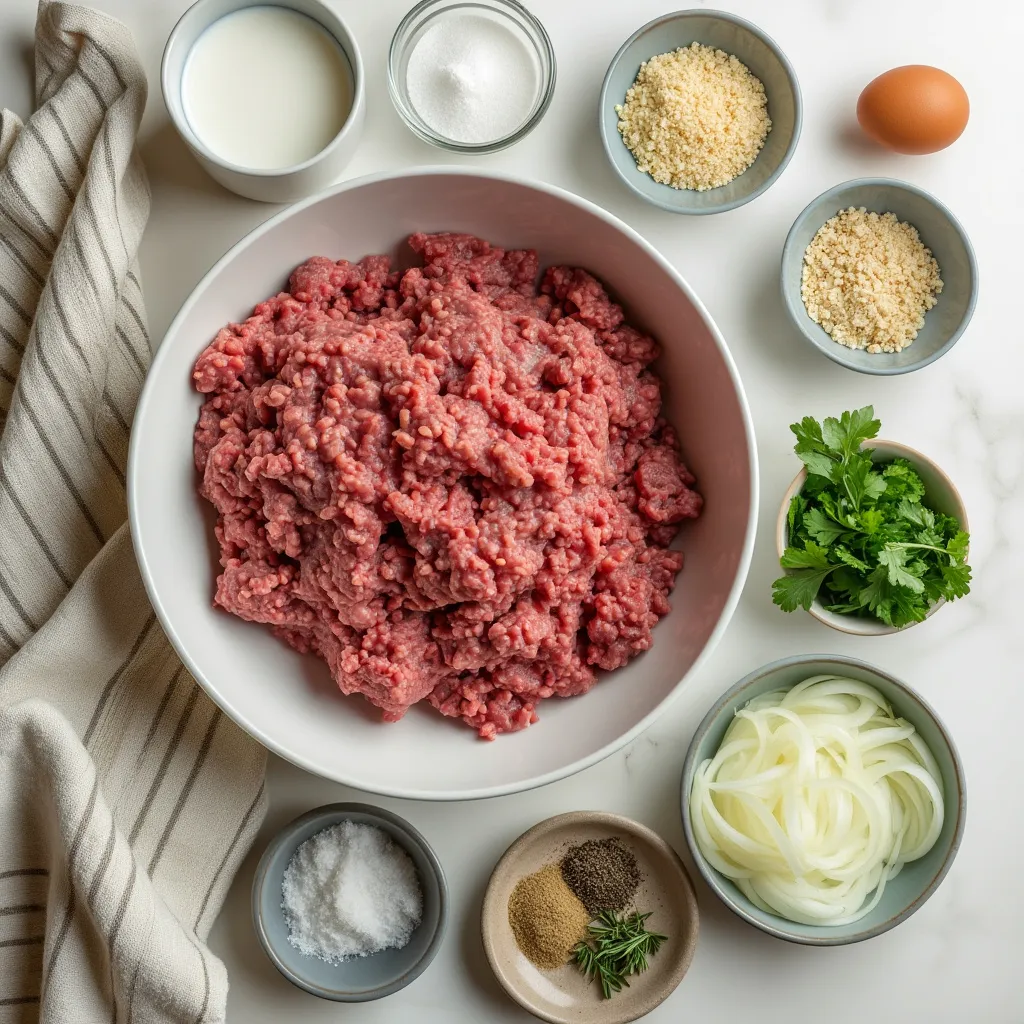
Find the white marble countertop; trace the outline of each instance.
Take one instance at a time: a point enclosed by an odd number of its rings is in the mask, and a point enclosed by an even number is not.
[[[858,946],[812,950],[775,941],[733,918],[700,882],[701,941],[688,977],[650,1021],[699,1020],[708,1024],[754,1018],[768,1024],[787,1024],[797,1012],[837,1024],[906,1022],[1008,1024],[1024,1021],[1024,990],[1019,982],[1024,888],[1016,861],[1024,840],[1024,743],[1009,727],[1024,710],[1019,585],[1024,567],[1024,414],[1018,280],[1024,224],[1020,78],[1012,41],[1024,38],[1024,5],[994,0],[985,19],[967,19],[955,0],[725,0],[720,5],[757,22],[780,44],[798,70],[805,103],[804,133],[791,165],[770,192],[738,211],[707,218],[680,218],[644,205],[613,177],[597,139],[595,103],[604,68],[621,42],[642,23],[673,8],[662,0],[526,0],[548,27],[558,58],[558,90],[543,124],[517,148],[485,158],[452,158],[419,142],[402,126],[387,97],[384,68],[389,35],[412,0],[332,0],[358,38],[370,77],[365,140],[346,176],[423,163],[467,163],[532,175],[582,194],[626,220],[671,259],[706,303],[736,357],[755,418],[762,478],[761,520],[748,586],[723,643],[660,721],[625,750],[580,775],[534,792],[473,804],[435,804],[379,800],[413,822],[435,846],[450,880],[453,902],[448,940],[430,969],[406,990],[378,1003],[341,1007],[305,995],[280,977],[261,952],[249,922],[249,889],[257,853],[278,826],[309,807],[361,795],[270,758],[271,809],[255,851],[244,864],[209,941],[230,973],[229,1020],[235,1024],[345,1020],[354,1024],[530,1021],[492,979],[478,937],[479,909],[488,874],[503,849],[524,829],[550,814],[589,807],[621,812],[653,827],[683,852],[677,782],[692,729],[719,692],[761,663],[801,651],[853,654],[891,670],[921,690],[950,726],[967,769],[969,797],[966,835],[958,858],[935,897],[898,929]],[[772,533],[779,499],[796,469],[787,424],[804,414],[826,415],[871,402],[887,434],[935,456],[961,489],[970,514],[975,587],[970,597],[901,636],[861,639],[838,634],[800,614],[785,618],[770,602],[770,582],[776,574]],[[880,379],[846,371],[810,351],[786,318],[778,293],[778,260],[788,226],[810,198],[839,181],[868,173],[905,178],[939,195],[960,218],[978,248],[982,298],[970,329],[950,355],[914,375]],[[215,258],[274,209],[227,194],[204,175],[173,132],[158,92],[158,64],[163,41],[189,0],[93,0],[131,26],[150,75],[151,93],[140,146],[153,184],[153,211],[140,258],[154,341]],[[896,157],[862,143],[852,117],[858,92],[876,73],[907,62],[945,67],[965,84],[974,108],[967,132],[950,150],[928,157]],[[0,104],[29,113],[33,0],[0,2]]]

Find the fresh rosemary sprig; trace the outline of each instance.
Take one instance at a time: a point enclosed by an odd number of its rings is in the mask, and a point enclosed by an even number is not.
[[[612,911],[603,911],[589,927],[589,936],[573,948],[573,961],[589,980],[599,982],[603,998],[609,998],[629,985],[627,976],[642,973],[648,966],[648,957],[654,956],[668,936],[646,930],[645,924],[651,913],[642,914],[635,910],[626,916]]]

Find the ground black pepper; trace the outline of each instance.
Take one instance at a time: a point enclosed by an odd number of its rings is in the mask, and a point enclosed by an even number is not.
[[[639,886],[641,875],[634,855],[618,838],[611,837],[601,840],[590,840],[569,849],[561,863],[562,878],[592,916],[606,910],[622,911],[629,905]]]

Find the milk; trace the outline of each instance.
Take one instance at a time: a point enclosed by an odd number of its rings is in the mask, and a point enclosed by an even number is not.
[[[201,34],[188,55],[182,82],[182,104],[189,124],[203,146],[223,160],[248,169],[277,170],[303,163],[324,149],[343,127],[352,105],[352,75],[346,56],[334,38],[315,21],[290,9],[271,5],[242,9],[217,20]]]

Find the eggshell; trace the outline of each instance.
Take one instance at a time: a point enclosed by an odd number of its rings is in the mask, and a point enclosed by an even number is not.
[[[940,69],[923,65],[909,65],[890,70],[871,81],[860,95],[857,107],[858,120],[866,134],[882,145],[899,153],[912,154],[932,153],[948,147],[963,133],[969,118],[969,101],[966,91],[955,78]]]

